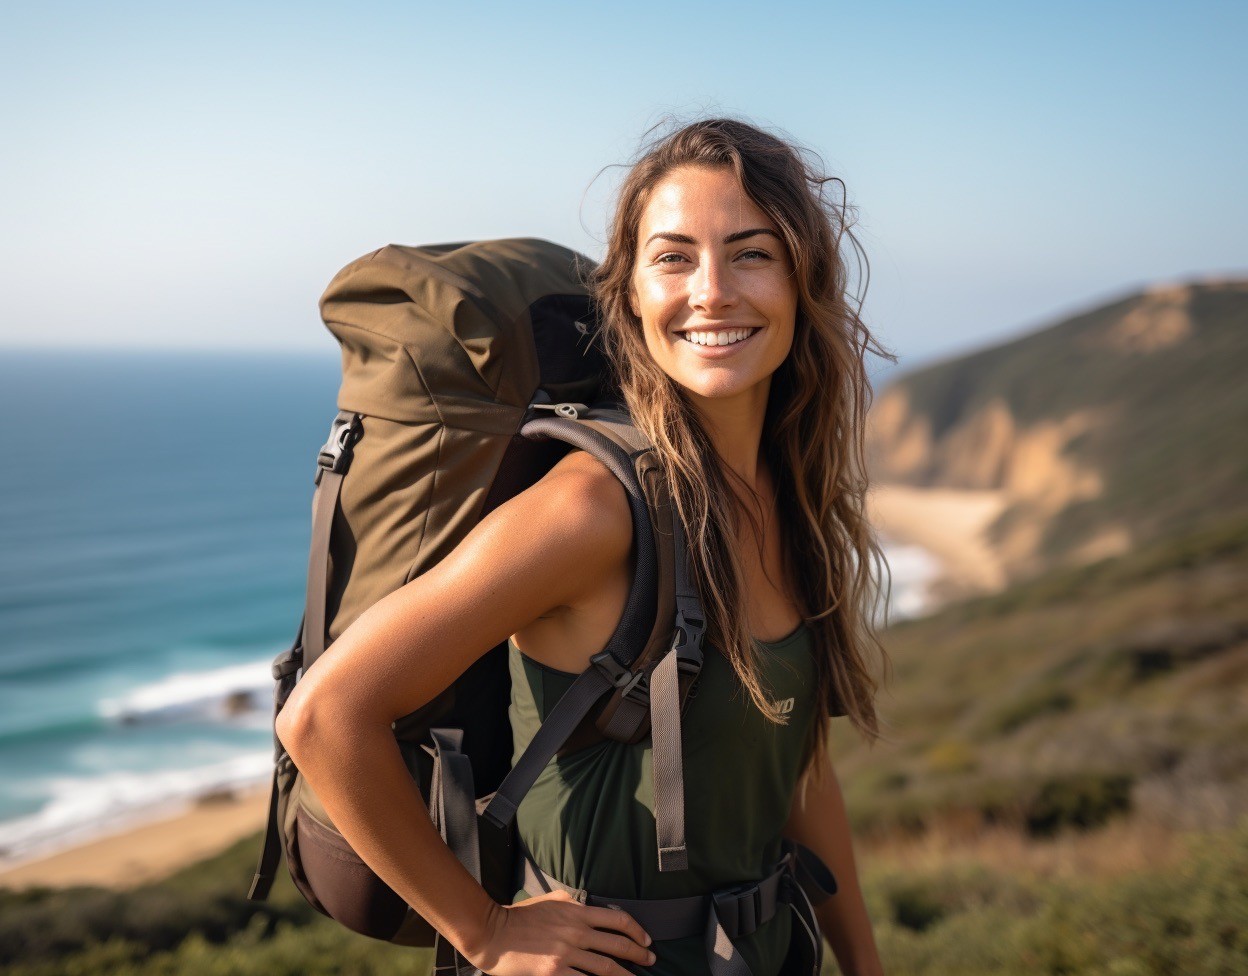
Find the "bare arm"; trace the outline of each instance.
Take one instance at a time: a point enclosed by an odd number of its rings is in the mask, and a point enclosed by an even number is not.
[[[537,485],[491,512],[438,566],[376,603],[344,632],[295,689],[277,722],[277,735],[341,832],[364,861],[475,965],[491,973],[572,973],[574,965],[589,972],[626,976],[626,971],[604,954],[648,964],[647,936],[626,913],[578,905],[567,896],[543,895],[505,909],[494,902],[443,843],[404,764],[390,723],[432,700],[482,655],[548,610],[572,603],[628,557],[632,539],[626,496],[612,474],[581,462],[560,465]]]
[[[796,795],[783,833],[809,848],[825,862],[836,878],[838,892],[815,910],[820,928],[832,947],[841,970],[848,976],[882,976],[883,971],[858,879],[849,824],[843,797],[835,772],[829,764],[826,784],[821,789],[812,784],[807,787],[803,803]]]

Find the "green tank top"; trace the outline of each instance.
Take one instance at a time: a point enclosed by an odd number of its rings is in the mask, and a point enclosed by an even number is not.
[[[707,647],[703,669],[682,721],[689,870],[678,872],[658,872],[649,737],[636,744],[605,741],[549,762],[519,807],[516,822],[519,835],[539,866],[563,883],[602,896],[655,899],[689,896],[763,878],[781,857],[781,832],[788,815],[814,714],[815,670],[809,628],[804,624],[786,638],[775,642],[758,642],[764,687],[788,709],[789,724],[782,726],[769,722],[751,702],[725,657]],[[510,715],[517,759],[549,711],[577,677],[527,658],[509,641],[512,688]],[[755,976],[777,976],[790,940],[791,911],[782,905],[770,921],[736,943]],[[657,963],[644,970],[622,961],[631,972],[665,976],[709,976],[704,939],[700,936],[653,943]]]

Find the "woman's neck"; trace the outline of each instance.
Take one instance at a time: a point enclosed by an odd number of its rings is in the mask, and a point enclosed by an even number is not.
[[[727,469],[739,476],[752,491],[757,492],[763,488],[766,473],[761,470],[765,463],[760,450],[770,384],[769,379],[731,398],[711,398],[689,393],[690,400],[702,423],[713,446]]]

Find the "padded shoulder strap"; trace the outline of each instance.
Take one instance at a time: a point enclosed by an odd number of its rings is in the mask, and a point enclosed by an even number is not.
[[[656,610],[654,598],[659,586],[656,543],[648,502],[637,470],[635,455],[651,450],[649,446],[619,410],[585,408],[585,413],[534,418],[521,425],[520,435],[535,440],[558,440],[587,451],[607,467],[620,481],[627,493],[636,544],[636,565],[625,610],[605,650],[622,668],[628,668],[645,645],[652,629]],[[561,404],[572,408],[584,406]]]
[[[555,438],[591,452],[620,479],[628,493],[637,546],[637,567],[625,611],[606,649],[592,658],[591,663],[555,705],[483,812],[500,827],[507,824],[544,767],[583,722],[593,705],[609,691],[613,693],[597,722],[601,736],[633,743],[652,731],[660,871],[687,869],[680,725],[681,709],[700,670],[703,617],[698,596],[688,573],[683,532],[667,494],[650,444],[619,409],[588,409],[579,403],[548,405],[558,416],[531,420],[522,427],[523,436]],[[649,598],[656,611],[648,622],[640,609]],[[641,487],[646,479],[653,481],[648,492]]]
[[[591,453],[619,479],[627,494],[633,523],[637,557],[634,575],[624,613],[605,649],[592,658],[591,665],[578,678],[549,713],[484,810],[483,815],[502,828],[511,823],[519,805],[542,770],[580,726],[595,704],[611,689],[624,687],[635,679],[630,667],[654,626],[655,597],[658,587],[655,541],[649,509],[629,448],[635,441],[628,434],[613,436],[587,422],[608,415],[613,423],[620,423],[619,410],[603,410],[596,414],[583,404],[540,405],[550,407],[555,416],[539,416],[524,423],[520,433],[527,438],[559,440]]]

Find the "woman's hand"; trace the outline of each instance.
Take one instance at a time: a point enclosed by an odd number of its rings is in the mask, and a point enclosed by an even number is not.
[[[530,898],[510,906],[498,905],[487,923],[483,941],[464,956],[475,966],[491,976],[576,976],[586,973],[602,976],[631,976],[615,959],[625,959],[643,966],[653,964],[656,956],[646,947],[651,941],[638,922],[622,910],[582,905],[566,892],[559,891]]]

